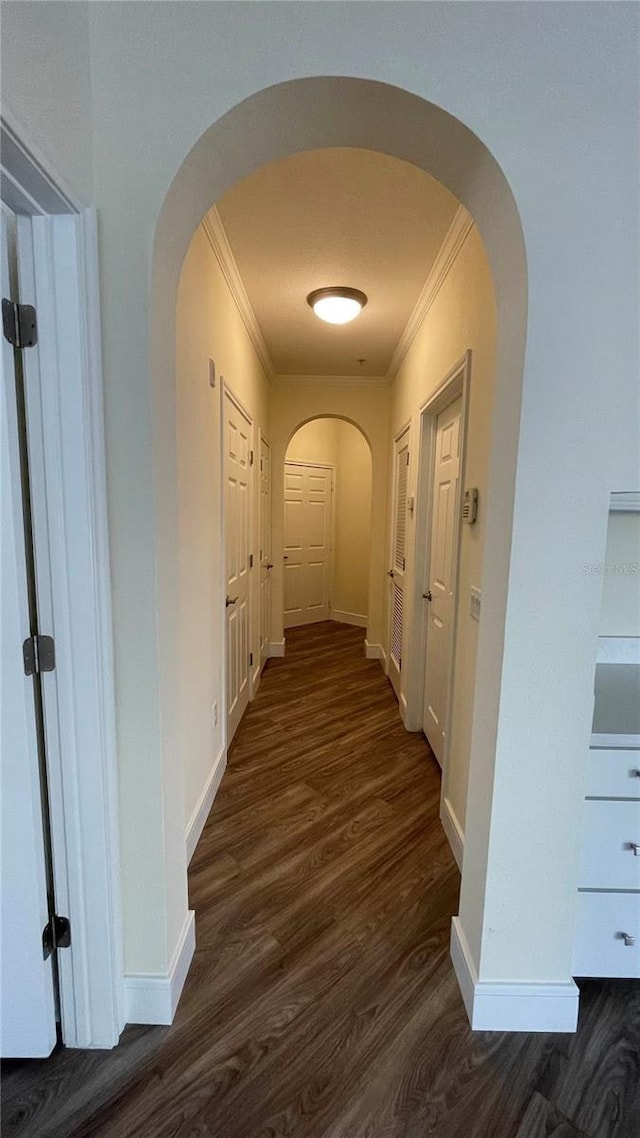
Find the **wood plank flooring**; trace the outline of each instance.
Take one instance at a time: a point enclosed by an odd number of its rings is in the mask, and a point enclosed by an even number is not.
[[[580,1030],[576,1036],[470,1033],[448,955],[450,920],[457,910],[459,876],[438,819],[440,773],[424,737],[404,732],[392,692],[377,662],[363,659],[363,631],[328,623],[288,632],[286,659],[268,662],[259,691],[239,729],[223,782],[190,868],[190,903],[196,911],[197,952],[172,1028],[128,1027],[113,1053],[60,1051],[48,1060],[4,1064],[2,1135],[15,1138],[401,1138],[640,1138],[640,985],[624,981],[583,983]]]

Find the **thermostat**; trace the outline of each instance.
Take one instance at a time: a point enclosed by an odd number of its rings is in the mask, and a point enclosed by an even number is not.
[[[478,504],[478,488],[472,488],[465,490],[463,503],[462,514],[463,521],[468,524],[472,524],[476,521]]]

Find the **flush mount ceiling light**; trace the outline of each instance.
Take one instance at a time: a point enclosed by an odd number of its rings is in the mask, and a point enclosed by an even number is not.
[[[312,291],[307,297],[307,301],[317,317],[326,322],[338,325],[349,323],[359,315],[362,309],[367,303],[367,296],[360,290],[344,287],[327,287]]]

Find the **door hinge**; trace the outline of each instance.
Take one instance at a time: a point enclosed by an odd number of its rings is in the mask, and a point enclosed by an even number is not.
[[[37,634],[26,639],[23,643],[23,651],[24,671],[26,676],[54,671],[55,667],[55,646],[53,637]]]
[[[249,454],[250,458],[250,466],[254,466],[254,451],[250,450]]]
[[[253,663],[253,654],[252,651],[249,655],[249,660],[251,666]]]
[[[406,460],[406,465],[408,466],[410,462],[410,455],[409,451],[407,451]]]
[[[402,561],[402,565],[403,573],[406,569],[406,560],[404,556],[403,556]]]
[[[71,939],[70,922],[68,918],[59,916],[54,914],[49,921],[43,930],[42,938],[43,950],[43,958],[46,960],[56,949],[70,947],[71,943]]]
[[[2,298],[2,316],[4,337],[14,347],[20,349],[33,346],[37,343],[37,320],[35,308],[31,305],[15,303],[9,299]]]
[[[254,555],[250,553],[249,558],[249,569],[253,568],[254,562]]]

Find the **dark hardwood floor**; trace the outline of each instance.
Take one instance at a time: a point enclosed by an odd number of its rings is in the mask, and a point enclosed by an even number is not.
[[[459,876],[438,819],[439,770],[423,736],[406,734],[399,719],[396,701],[378,663],[364,660],[362,630],[329,623],[288,632],[286,659],[271,661],[232,746],[227,772],[190,868],[190,895],[197,922],[197,951],[172,1028],[128,1027],[114,1052],[58,1052],[48,1060],[4,1064],[2,1134],[9,1138],[128,1138],[425,1138],[640,1138],[640,985],[632,982],[584,982],[578,1035],[474,1034],[470,1031],[448,955],[450,917],[457,912]]]

